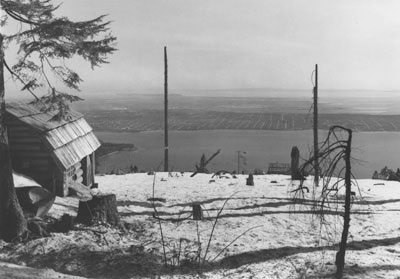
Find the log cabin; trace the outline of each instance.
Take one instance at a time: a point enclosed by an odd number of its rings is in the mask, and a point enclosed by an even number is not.
[[[95,151],[100,147],[100,143],[94,134],[92,129],[80,113],[70,109],[66,114],[64,119],[59,121],[52,120],[56,112],[43,112],[34,106],[20,103],[8,103],[6,106],[6,123],[12,163],[14,171],[31,177],[41,185],[58,196],[67,196],[75,184],[82,185],[89,188],[93,186],[95,182]]]

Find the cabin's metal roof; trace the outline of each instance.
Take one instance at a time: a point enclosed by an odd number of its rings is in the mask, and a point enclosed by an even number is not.
[[[7,103],[6,108],[7,113],[13,116],[37,132],[41,137],[59,166],[66,170],[81,160],[86,156],[94,152],[101,144],[94,134],[90,126],[83,117],[83,115],[70,109],[63,120],[57,121],[51,120],[56,112],[43,112],[32,105],[17,103]]]

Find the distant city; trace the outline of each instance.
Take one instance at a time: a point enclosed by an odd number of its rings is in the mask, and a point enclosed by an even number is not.
[[[203,111],[173,110],[169,112],[169,129],[172,130],[241,130],[307,130],[312,129],[312,116],[305,114],[275,113],[256,113]],[[159,110],[148,110],[139,112],[123,110],[110,110],[108,111],[91,111],[85,113],[85,117],[95,130],[99,131],[128,132],[150,131],[163,130],[163,111]],[[355,114],[321,114],[319,117],[319,128],[328,130],[331,125],[341,125],[357,131],[400,131],[400,115],[377,115]]]
[[[179,131],[202,130],[312,130],[312,114],[311,99],[301,98],[221,97],[205,97],[171,94],[169,102],[169,129]],[[146,95],[124,94],[116,96],[104,97],[97,99],[89,99],[77,104],[76,108],[85,114],[86,118],[95,130],[99,131],[122,132],[133,132],[162,130],[164,125],[163,96],[154,94]],[[389,97],[381,98],[339,98],[321,99],[319,114],[319,128],[328,130],[331,125],[342,125],[355,131],[400,131],[400,115],[396,112],[400,104]]]

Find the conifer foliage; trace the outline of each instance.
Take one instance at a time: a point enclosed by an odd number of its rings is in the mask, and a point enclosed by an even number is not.
[[[56,5],[50,0],[0,0],[0,9],[1,13],[0,24],[0,153],[0,238],[10,240],[19,236],[26,231],[26,224],[16,198],[13,183],[4,123],[5,103],[4,73],[8,71],[14,80],[21,83],[21,90],[30,92],[35,98],[34,102],[41,110],[46,111],[54,110],[56,113],[53,120],[57,121],[65,116],[71,102],[80,100],[82,98],[62,91],[53,84],[62,84],[63,89],[79,91],[79,86],[82,80],[78,73],[66,65],[66,61],[75,57],[80,57],[87,61],[93,68],[108,62],[106,58],[116,50],[114,46],[116,39],[109,30],[110,21],[106,21],[106,16],[102,15],[93,19],[85,21],[73,21],[66,17],[58,17],[58,10],[61,5]],[[8,61],[6,54],[10,47],[18,47],[18,57],[16,61]],[[3,34],[4,26],[16,23],[21,27],[15,34]]]

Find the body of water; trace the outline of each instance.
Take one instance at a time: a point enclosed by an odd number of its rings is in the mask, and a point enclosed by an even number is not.
[[[238,151],[245,152],[245,156],[241,156],[239,163],[240,171],[252,172],[256,168],[266,171],[270,162],[290,163],[290,155],[292,147],[296,145],[299,149],[301,157],[306,158],[312,149],[312,131],[272,131],[226,130],[215,130],[211,131],[169,131],[169,167],[175,171],[194,171],[196,162],[198,163],[203,152],[208,158],[220,148],[222,152],[207,166],[210,171],[226,170],[231,171],[238,169]],[[149,171],[158,169],[163,170],[164,142],[164,136],[162,131],[154,131],[153,132],[127,133],[95,132],[99,139],[105,142],[124,143],[133,143],[138,150],[132,151],[123,151],[104,156],[98,163],[98,172],[103,173],[118,169],[127,170],[130,165],[135,165],[141,170]],[[355,159],[352,165],[354,175],[358,178],[371,178],[373,170],[379,170],[385,166],[394,169],[400,168],[400,133],[392,132],[361,132],[353,134],[353,144],[352,155]],[[324,140],[327,131],[320,131],[320,141]]]

